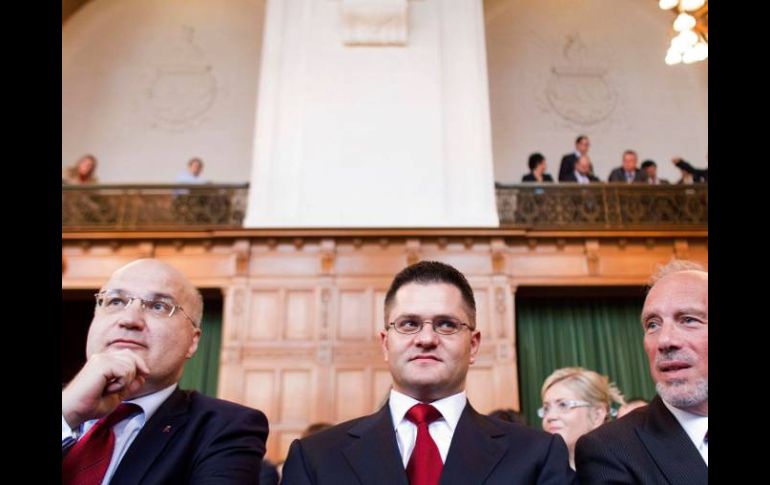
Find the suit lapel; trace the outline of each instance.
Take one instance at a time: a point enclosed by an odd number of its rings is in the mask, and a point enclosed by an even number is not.
[[[671,484],[707,483],[708,469],[700,454],[684,430],[676,419],[665,406],[660,397],[656,396],[650,404],[648,419],[645,426],[636,430],[638,436],[663,474]]]
[[[349,430],[348,434],[358,439],[341,451],[354,471],[361,484],[368,485],[380,484],[385,485],[408,485],[406,474],[400,456],[390,413],[387,403],[379,412],[367,418],[362,419],[359,423]]]
[[[464,409],[452,438],[448,455],[442,472],[440,485],[453,485],[482,484],[508,450],[507,440],[497,439],[507,434],[491,422],[482,418],[468,403]]]
[[[184,426],[189,418],[189,404],[187,400],[187,394],[177,388],[159,408],[141,430],[127,451],[117,468],[111,484],[128,483],[140,483],[150,467],[160,456],[163,450],[173,438]]]

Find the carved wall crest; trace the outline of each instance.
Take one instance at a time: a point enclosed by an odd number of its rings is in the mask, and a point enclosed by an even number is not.
[[[600,122],[607,118],[614,110],[617,102],[617,95],[606,79],[607,68],[591,57],[587,48],[580,38],[578,34],[570,34],[567,38],[563,51],[564,60],[551,66],[551,74],[545,89],[545,95],[549,105],[559,116],[568,121],[580,125],[592,125]]]
[[[194,40],[194,29],[190,27],[183,27],[182,38],[161,50],[162,59],[153,67],[153,74],[146,91],[145,104],[154,126],[171,131],[183,131],[199,124],[213,105],[217,94],[217,85],[212,66],[208,63]]]

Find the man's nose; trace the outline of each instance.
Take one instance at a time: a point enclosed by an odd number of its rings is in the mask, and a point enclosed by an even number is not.
[[[437,343],[439,336],[434,329],[431,321],[424,321],[422,327],[418,333],[416,337],[417,343],[422,345],[431,344],[435,345]]]
[[[145,313],[143,303],[139,298],[132,298],[120,314],[119,321],[120,325],[127,328],[144,328],[145,324]]]

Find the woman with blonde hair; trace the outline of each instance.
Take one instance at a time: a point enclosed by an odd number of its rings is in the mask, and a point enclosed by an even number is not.
[[[609,378],[594,371],[578,367],[559,368],[546,378],[541,390],[542,406],[537,413],[542,419],[542,426],[545,431],[561,435],[568,446],[570,466],[575,469],[574,455],[576,443],[579,437],[591,431],[610,419],[616,413],[611,404],[621,405],[625,403],[623,396],[614,383],[609,383]]]

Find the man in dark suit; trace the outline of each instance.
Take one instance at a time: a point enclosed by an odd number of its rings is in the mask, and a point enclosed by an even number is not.
[[[604,425],[580,438],[576,446],[576,466],[580,484],[665,484],[676,485],[707,484],[708,477],[708,273],[693,262],[673,261],[659,271],[645,301],[642,312],[642,324],[645,332],[644,347],[649,359],[651,373],[658,394],[649,405],[635,410],[618,420]]]
[[[578,159],[574,166],[573,172],[567,175],[562,181],[568,183],[577,183],[584,184],[600,182],[600,180],[591,173],[590,169],[591,165],[590,158],[586,155],[581,155]]]
[[[393,379],[388,403],[374,414],[343,423],[292,443],[283,470],[283,484],[380,484],[384,485],[487,484],[570,484],[575,476],[569,467],[566,445],[560,436],[483,416],[474,410],[466,398],[465,385],[466,375],[478,352],[481,338],[476,326],[475,302],[472,290],[465,277],[453,267],[439,262],[424,261],[406,268],[396,276],[385,297],[385,327],[380,333],[382,349]]]
[[[639,183],[646,183],[646,178],[644,172],[638,168],[638,158],[636,152],[632,150],[626,150],[623,154],[622,165],[612,170],[608,178],[608,182]]]
[[[575,141],[575,151],[563,156],[561,161],[558,178],[559,181],[569,181],[568,178],[573,175],[575,164],[581,156],[587,155],[590,144],[588,137],[584,135],[579,135]],[[590,171],[592,174],[593,170],[591,166]]]
[[[195,483],[257,483],[268,431],[267,419],[260,411],[193,392],[182,391],[177,387],[185,362],[196,352],[201,331],[202,296],[185,276],[171,266],[154,259],[136,260],[117,270],[96,296],[96,306],[86,345],[87,362],[62,392],[62,483],[144,484]]]
[[[646,183],[654,185],[665,184],[669,184],[668,180],[657,177],[657,164],[652,160],[647,159],[641,164],[641,169],[645,176]]]
[[[688,174],[691,181],[691,183],[708,183],[708,168],[702,169],[695,168],[688,162],[679,157],[675,157],[671,159],[675,166],[681,170],[683,175],[683,179],[678,183],[684,183],[684,174]]]

